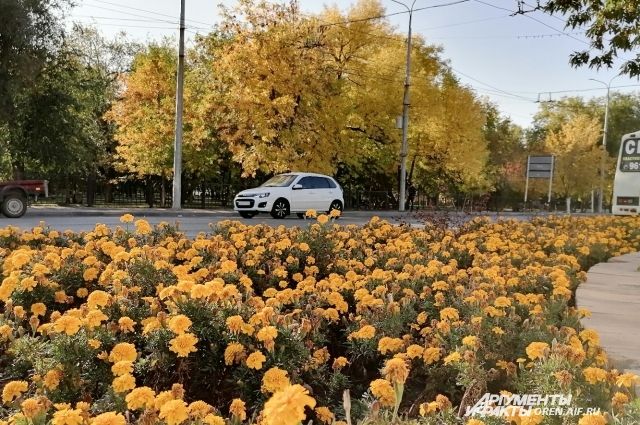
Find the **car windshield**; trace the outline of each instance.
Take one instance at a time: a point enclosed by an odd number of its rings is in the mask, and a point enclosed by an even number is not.
[[[262,183],[262,187],[286,187],[290,185],[294,180],[298,176],[294,175],[278,175],[273,177],[263,184]]]

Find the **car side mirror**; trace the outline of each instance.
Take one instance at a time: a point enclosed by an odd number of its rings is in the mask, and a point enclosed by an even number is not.
[[[292,188],[292,190],[299,190],[303,189],[303,186],[300,184],[295,184]]]

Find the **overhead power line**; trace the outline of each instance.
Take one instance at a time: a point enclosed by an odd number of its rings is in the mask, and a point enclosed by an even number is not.
[[[151,14],[164,17],[173,18],[170,22],[174,23],[179,24],[174,15],[165,14],[158,12],[146,9],[139,8],[130,6],[120,3],[103,0],[88,0],[90,1],[102,4],[105,4],[118,7],[137,11]],[[204,25],[211,27],[211,23],[209,23],[192,19],[185,19],[185,21],[192,22],[197,24]],[[96,7],[95,5],[91,7]]]
[[[409,13],[409,11],[399,11],[401,12],[396,12],[380,15],[363,18],[344,20],[340,22],[334,22],[321,25],[321,27],[328,27],[338,25],[346,25],[352,23],[364,22],[374,20],[385,18],[393,16],[405,14]],[[471,0],[458,0],[451,2],[422,7],[413,9],[413,12],[437,8],[450,6],[468,2]]]
[[[482,0],[474,0],[475,2],[497,9],[505,11],[511,12],[512,15],[516,15],[520,14],[525,17],[541,24],[542,25],[555,31],[579,42],[590,46],[590,43],[586,41],[576,37],[564,31],[554,27],[528,14],[523,14],[513,10],[499,6],[486,2]]]

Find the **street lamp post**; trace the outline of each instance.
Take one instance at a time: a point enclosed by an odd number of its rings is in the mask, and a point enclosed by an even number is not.
[[[175,126],[173,179],[172,198],[172,209],[177,210],[181,209],[181,196],[182,150],[183,128],[183,97],[184,75],[184,59],[185,55],[184,51],[185,25],[185,0],[181,0],[180,24],[179,41],[179,51],[176,90],[176,107]]]
[[[610,96],[610,90],[611,84],[615,78],[616,78],[621,74],[618,74],[610,79],[608,83],[595,79],[591,79],[589,80],[603,84],[607,89],[605,108],[604,124],[603,133],[602,146],[600,170],[600,184],[598,202],[598,213],[603,213],[604,184],[605,180],[605,168],[607,151],[606,150],[607,145],[608,125],[609,106]]]
[[[405,211],[406,193],[406,176],[407,174],[406,165],[408,153],[408,135],[409,103],[410,72],[411,58],[412,34],[412,16],[414,6],[417,0],[413,0],[411,7],[397,0],[392,1],[405,7],[409,13],[409,24],[407,40],[406,66],[404,87],[403,102],[402,129],[402,141],[400,155],[401,164],[400,165],[400,183],[399,206],[399,212]]]

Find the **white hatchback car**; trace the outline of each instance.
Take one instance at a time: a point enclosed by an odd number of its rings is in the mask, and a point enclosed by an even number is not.
[[[293,172],[274,176],[259,187],[245,190],[237,194],[234,200],[234,209],[244,218],[251,218],[261,212],[270,213],[273,218],[281,219],[295,212],[300,218],[304,217],[304,213],[311,209],[320,211],[343,210],[344,201],[342,189],[338,183],[331,177],[321,174]]]

